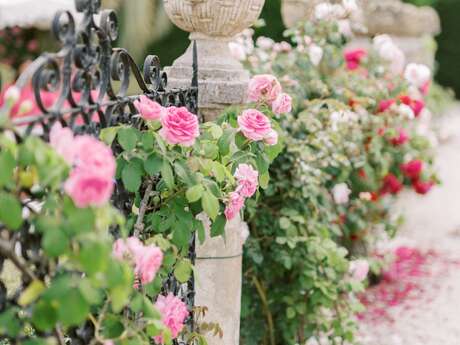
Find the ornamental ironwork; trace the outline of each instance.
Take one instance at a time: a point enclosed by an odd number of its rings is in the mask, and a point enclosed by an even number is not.
[[[112,47],[118,36],[118,23],[116,13],[111,10],[101,10],[101,0],[75,0],[76,9],[82,15],[77,22],[69,11],[59,11],[52,22],[52,32],[61,45],[60,51],[53,53],[44,53],[29,65],[16,82],[16,86],[22,88],[31,86],[39,113],[14,119],[15,133],[19,140],[26,135],[37,134],[48,140],[49,132],[54,123],[59,122],[65,127],[69,127],[77,134],[84,134],[98,135],[103,128],[125,124],[141,129],[143,122],[133,104],[143,94],[164,106],[185,106],[193,113],[198,114],[198,72],[196,43],[194,48],[193,76],[189,88],[168,88],[168,76],[161,68],[159,58],[154,55],[147,56],[140,70],[126,49]],[[16,248],[20,242],[20,256],[26,261],[32,263],[31,268],[37,277],[43,278],[51,272],[45,261],[40,259],[40,236],[25,222],[23,227],[9,241],[8,248]],[[193,277],[187,284],[180,284],[171,273],[163,287],[164,292],[171,292],[185,300],[191,311],[194,305],[194,284]],[[113,198],[114,205],[126,214],[130,213],[134,202],[134,196],[124,190],[122,184],[118,183]],[[70,330],[69,335],[72,344],[89,344],[94,331],[90,323],[79,328]],[[6,296],[6,287],[0,281],[0,310],[2,304],[15,304],[21,292],[29,283],[28,277],[22,277],[22,288],[13,296]],[[195,258],[195,244],[192,238],[189,254],[193,263]],[[188,327],[193,330],[193,315],[187,322]],[[0,255],[0,272],[6,258]],[[178,338],[173,344],[180,345],[185,343]],[[150,187],[144,186],[141,195],[145,194],[145,189]],[[115,153],[120,148],[113,146]],[[30,199],[31,211],[34,203]]]

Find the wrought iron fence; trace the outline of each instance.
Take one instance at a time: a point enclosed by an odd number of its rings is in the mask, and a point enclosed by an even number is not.
[[[165,106],[185,106],[193,113],[198,114],[198,71],[196,45],[194,49],[193,76],[189,87],[169,89],[167,85],[167,74],[162,71],[158,57],[153,55],[146,56],[142,72],[125,49],[112,46],[118,35],[118,23],[116,13],[111,10],[101,10],[101,0],[75,0],[76,10],[82,14],[81,20],[77,23],[69,11],[57,12],[52,24],[52,32],[62,45],[57,53],[44,53],[27,67],[15,84],[22,89],[30,84],[40,113],[19,118],[14,121],[17,129],[16,135],[20,141],[23,136],[33,133],[48,139],[50,129],[56,121],[78,133],[98,135],[101,129],[122,124],[134,126],[141,129],[144,124],[132,103],[143,94]],[[36,276],[42,279],[50,274],[50,269],[40,257],[40,235],[35,232],[26,224],[10,241],[11,248],[16,248],[17,243],[21,244],[21,255],[24,260],[31,263]],[[187,302],[191,309],[194,304],[194,284],[193,277],[187,284],[180,284],[171,274],[164,283],[163,290],[179,296]],[[124,190],[122,184],[118,183],[113,198],[115,206],[127,215],[130,211],[135,197]],[[93,331],[89,324],[80,328],[71,330],[68,335],[74,344],[88,344]],[[16,303],[21,291],[7,298],[5,286],[0,281],[0,303]],[[192,239],[189,255],[193,262],[195,258],[195,243]],[[129,94],[133,85],[141,90],[141,94]],[[29,282],[28,277],[22,277],[22,289],[26,288]],[[188,327],[193,330],[193,315],[188,319]],[[0,256],[0,272],[5,258]],[[184,344],[181,340],[175,340],[176,345]],[[54,95],[52,100],[46,97],[51,93]]]

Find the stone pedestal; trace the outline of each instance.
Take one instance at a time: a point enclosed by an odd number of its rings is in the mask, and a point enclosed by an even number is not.
[[[389,34],[395,41],[407,56],[407,62],[413,62],[424,63],[432,67],[434,63],[435,46],[432,38],[440,32],[440,20],[435,10],[429,7],[417,7],[411,4],[404,3],[400,0],[358,0],[359,5],[363,8],[363,24],[367,29],[366,35],[358,37],[350,46],[367,48],[370,44],[370,38],[380,34]],[[283,0],[282,7],[283,20],[287,27],[293,27],[298,21],[310,18],[313,10],[316,5],[324,0]],[[328,0],[332,3],[339,3],[342,1],[334,0]]]
[[[191,33],[190,39],[196,41],[198,54],[199,110],[206,120],[212,120],[228,106],[247,103],[247,89],[250,76],[240,63],[232,57],[228,45],[232,38],[256,21],[262,10],[265,0],[163,0],[166,12],[172,21],[180,28]],[[208,345],[239,345],[239,337],[242,273],[242,248],[241,231],[246,225],[240,221],[234,221],[227,225],[225,239],[221,238],[208,239],[203,246],[198,246],[195,271],[196,287],[196,297],[195,302],[197,306],[206,306],[209,310],[206,321],[219,323],[224,333],[223,339],[208,337]],[[171,87],[189,86],[192,78],[193,49],[191,45],[184,54],[175,61],[167,70],[169,78],[168,82]]]

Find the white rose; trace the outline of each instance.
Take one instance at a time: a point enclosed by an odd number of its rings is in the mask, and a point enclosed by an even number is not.
[[[351,194],[351,190],[349,188],[345,183],[343,183],[335,185],[332,191],[333,197],[336,204],[344,204],[348,203],[349,199],[349,195]]]
[[[398,106],[398,113],[405,117],[409,119],[414,119],[415,117],[414,111],[413,111],[411,107],[405,104],[402,104]]]
[[[319,46],[315,44],[311,44],[309,47],[308,52],[311,63],[315,66],[318,66],[322,59],[323,55],[323,49]]]
[[[331,4],[327,3],[320,3],[314,7],[314,16],[317,20],[321,20],[330,18],[332,14],[333,9]]]
[[[338,26],[339,32],[346,37],[348,37],[349,38],[353,36],[353,31],[349,20],[347,19],[341,19],[343,20],[338,20],[337,24]]]
[[[232,56],[239,61],[243,61],[246,60],[247,56],[245,50],[243,46],[235,42],[230,42],[228,45]]]
[[[401,74],[404,68],[405,62],[405,56],[401,49],[398,47],[388,35],[381,35],[374,38],[374,48],[377,52],[379,56],[389,64],[390,68],[390,72],[395,75]]]
[[[273,46],[275,42],[270,38],[261,36],[261,37],[258,38],[256,42],[256,45],[262,49],[267,50],[271,49]]]
[[[407,66],[404,73],[404,78],[412,85],[418,88],[423,87],[426,83],[430,81],[431,77],[431,71],[429,67],[423,64],[410,63]]]

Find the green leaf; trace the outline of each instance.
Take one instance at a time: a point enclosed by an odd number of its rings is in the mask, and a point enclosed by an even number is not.
[[[0,187],[6,186],[11,184],[13,180],[13,175],[16,164],[15,160],[12,154],[8,151],[3,151],[5,152],[0,152]]]
[[[102,326],[104,338],[108,339],[112,339],[120,337],[124,331],[124,326],[121,318],[118,316],[112,314],[108,314],[104,319],[102,323]]]
[[[173,235],[172,242],[179,247],[187,247],[189,243],[191,234],[190,228],[187,223],[180,220],[178,220],[174,223],[173,230]]]
[[[259,180],[260,187],[264,189],[268,188],[270,179],[270,177],[269,173],[265,173],[260,175]]]
[[[95,240],[89,240],[91,241],[86,241],[83,245],[79,256],[79,260],[82,266],[84,271],[90,276],[105,270],[108,264],[108,259],[110,256],[110,248],[103,243]]]
[[[147,160],[144,163],[144,168],[149,175],[153,176],[159,173],[161,170],[163,164],[163,160],[158,154],[154,153],[153,154],[149,156]]]
[[[187,190],[186,192],[186,196],[187,200],[191,203],[195,202],[201,199],[202,196],[204,191],[204,187],[201,185],[195,185]]]
[[[22,209],[21,205],[17,199],[13,195],[4,193],[0,193],[0,222],[4,224],[8,228],[12,230],[18,230],[21,226],[23,222],[22,215]]]
[[[214,176],[218,182],[222,182],[225,180],[226,172],[226,168],[221,163],[217,162],[213,162],[213,169],[212,171]]]
[[[166,161],[164,161],[161,170],[161,174],[166,185],[170,190],[174,189],[175,185],[175,182],[173,172],[170,164]]]
[[[18,304],[23,307],[27,306],[36,300],[46,288],[42,281],[37,280],[33,280],[29,285],[21,294],[18,300]]]
[[[190,168],[187,166],[185,162],[181,161],[176,161],[174,164],[174,169],[176,174],[183,182],[189,186],[193,186],[196,182],[196,178],[195,177],[191,172]]]
[[[152,150],[154,146],[154,139],[153,135],[149,132],[144,132],[141,137],[142,145],[145,150]]]
[[[211,227],[211,237],[215,237],[220,236],[225,234],[225,226],[227,221],[224,215],[220,215],[214,222]]]
[[[90,311],[89,305],[78,289],[73,288],[69,288],[62,297],[59,302],[59,306],[58,313],[59,319],[63,324],[65,326],[79,325],[81,323],[85,320]]]
[[[184,283],[188,281],[190,278],[192,271],[192,265],[190,260],[188,259],[181,259],[177,264],[174,270],[174,275],[180,283]]]
[[[202,198],[202,205],[203,209],[206,213],[212,220],[216,219],[219,212],[220,207],[218,199],[208,190],[207,190],[203,193]]]
[[[127,166],[125,166],[122,172],[122,180],[125,187],[128,191],[133,192],[137,192],[140,188],[142,181],[142,173],[139,168],[137,164],[134,164],[130,162]]]
[[[135,128],[129,127],[124,127],[126,128],[121,128],[118,132],[118,141],[124,150],[129,151],[133,150],[136,146],[138,139],[138,132]]]
[[[48,256],[53,257],[57,257],[65,253],[69,247],[69,240],[67,236],[63,230],[59,228],[49,228],[44,234],[42,241],[42,245],[43,249]]]
[[[222,137],[223,133],[223,131],[221,127],[215,124],[212,124],[211,129],[211,134],[213,138],[217,140],[218,139]]]
[[[109,146],[111,146],[118,132],[119,128],[120,127],[110,127],[102,129],[102,130],[100,134],[100,138],[103,142]]]
[[[235,131],[232,129],[226,129],[223,134],[220,138],[218,142],[218,144],[219,150],[222,156],[226,156],[230,151],[230,147],[233,139],[235,135]]]
[[[44,331],[48,331],[54,328],[54,327],[57,322],[58,317],[56,308],[49,302],[41,300],[35,306],[33,310],[32,317],[32,322],[35,327],[39,330]]]

